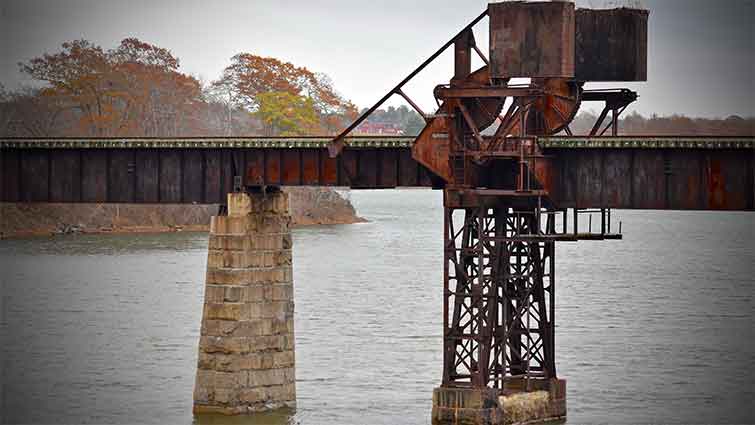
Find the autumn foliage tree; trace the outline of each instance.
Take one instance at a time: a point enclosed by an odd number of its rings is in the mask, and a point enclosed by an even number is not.
[[[61,111],[66,111],[76,125],[72,131],[78,135],[105,136],[174,136],[198,124],[195,104],[201,102],[202,90],[200,83],[194,78],[178,72],[178,60],[169,51],[133,38],[126,38],[117,48],[106,51],[86,40],[76,40],[62,44],[62,50],[53,54],[45,54],[20,65],[21,71],[36,79],[48,84],[38,92],[40,96],[47,99]]]
[[[287,92],[276,91],[260,93],[257,97],[257,110],[255,114],[263,123],[266,136],[280,135],[284,136],[309,135],[318,125],[318,116],[315,110],[313,99]]]
[[[287,120],[287,133],[301,133],[308,130],[316,130],[320,133],[333,133],[339,129],[356,116],[356,107],[337,94],[330,79],[325,75],[312,72],[305,67],[298,67],[288,62],[284,62],[274,58],[263,57],[247,53],[239,53],[231,59],[232,64],[226,67],[220,79],[213,83],[214,87],[228,92],[237,105],[261,116],[299,116],[293,121]],[[310,114],[291,113],[294,111],[302,112],[306,105],[311,105],[318,118],[319,129],[312,128],[308,119]],[[283,98],[295,102],[291,105],[285,105]],[[259,110],[265,101],[264,112],[260,115]],[[274,107],[283,108],[277,112],[270,109]]]

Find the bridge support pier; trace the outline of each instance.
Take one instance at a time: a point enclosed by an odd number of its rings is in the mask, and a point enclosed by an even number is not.
[[[194,396],[194,414],[213,413],[238,415],[284,407],[295,407],[294,316],[292,267],[292,245],[288,199],[285,193],[276,191],[271,193],[232,193],[228,195],[228,215],[212,217],[209,240],[205,294]]]
[[[444,320],[443,381],[433,394],[432,421],[433,425],[460,424],[507,424],[559,419],[566,415],[565,381],[557,378],[554,358],[555,268],[555,243],[551,237],[555,230],[555,215],[544,214],[536,197],[534,202],[522,194],[515,201],[498,196],[466,198],[461,191],[446,189],[444,200]]]

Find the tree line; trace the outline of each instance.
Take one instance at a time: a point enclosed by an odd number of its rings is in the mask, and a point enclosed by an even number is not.
[[[76,40],[63,43],[59,52],[39,56],[18,65],[21,72],[39,83],[36,87],[9,91],[0,86],[0,133],[6,136],[57,137],[65,136],[128,137],[224,136],[333,134],[356,117],[356,107],[338,93],[327,76],[277,59],[242,53],[231,58],[231,63],[217,80],[204,84],[194,77],[179,71],[179,60],[169,50],[132,38],[126,38],[115,48],[107,50],[86,40]]]
[[[681,115],[661,116],[656,115],[646,118],[635,111],[619,119],[619,135],[674,135],[697,136],[709,135],[726,136],[755,136],[755,117],[745,118],[733,115],[724,119],[708,118],[692,118]],[[576,134],[588,134],[597,119],[597,115],[591,111],[583,111],[578,114],[570,124],[570,129]],[[603,125],[607,125],[610,120],[610,113]],[[605,134],[611,134],[609,129]]]
[[[245,53],[235,55],[217,80],[206,83],[179,70],[179,60],[167,49],[132,38],[125,38],[117,47],[107,50],[87,40],[76,40],[63,43],[56,53],[41,55],[19,65],[20,72],[37,82],[36,86],[9,91],[0,86],[0,136],[23,137],[146,137],[334,135],[354,120],[359,112],[355,105],[340,95],[327,75],[274,58]],[[681,115],[644,117],[635,112],[620,119],[620,133],[630,135],[653,134],[712,135],[755,135],[755,118],[732,116],[725,119],[689,118]],[[407,135],[417,135],[425,125],[419,114],[405,106],[374,111],[368,121],[393,124]],[[576,134],[587,134],[597,118],[593,111],[580,112],[569,127]]]

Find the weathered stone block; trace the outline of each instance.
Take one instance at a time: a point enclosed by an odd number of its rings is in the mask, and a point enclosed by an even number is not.
[[[244,403],[254,404],[259,403],[263,403],[268,399],[268,395],[267,388],[263,387],[258,387],[256,388],[250,388],[242,390],[240,394],[240,401]]]
[[[246,304],[251,307],[251,318],[258,318],[269,319],[274,318],[283,319],[293,311],[293,301],[264,301],[262,302]]]
[[[245,402],[252,403],[266,403],[272,400],[294,401],[296,397],[295,384],[291,383],[287,384],[265,387],[250,388],[241,392],[240,399]]]
[[[238,325],[243,322],[211,319],[204,319],[201,330],[201,335],[206,336],[236,336],[235,331]]]
[[[285,349],[290,350],[294,350],[294,337],[293,333],[290,334],[285,336]]]
[[[436,425],[455,424],[486,425],[503,424],[503,413],[498,403],[498,390],[490,388],[481,389],[467,388],[452,388],[440,387],[435,389],[433,393],[432,416],[432,424]]]
[[[265,288],[265,299],[273,301],[287,301],[293,299],[293,285],[290,283],[283,283],[281,284],[274,284]]]
[[[232,235],[210,234],[208,246],[209,250],[247,251],[259,248],[256,242],[257,238],[255,238],[251,235]]]
[[[215,250],[209,250],[207,267],[219,269],[228,268],[234,269],[256,267],[268,267],[272,265],[272,261],[265,258],[273,254],[261,251],[237,251]]]
[[[254,369],[260,369],[262,366],[262,355],[257,353],[235,354],[209,353],[199,352],[198,367],[201,369],[230,372],[236,372]]]
[[[261,222],[259,219],[251,216],[238,216],[234,217],[230,216],[214,216],[211,218],[210,229],[210,233],[216,235],[235,235],[242,236],[255,233],[259,229]]]
[[[252,305],[245,303],[206,303],[204,307],[204,318],[209,319],[228,320],[232,320],[236,321],[241,320],[249,320],[252,316]]]
[[[215,370],[215,354],[206,353],[201,350],[198,354],[198,369],[203,370]]]
[[[250,302],[245,304],[250,308],[250,314],[249,319],[261,319],[265,317],[264,312],[265,306],[264,302]]]
[[[256,195],[251,195],[244,193],[228,193],[228,214],[232,216],[264,213],[287,214],[289,206],[288,195],[283,192]]]
[[[254,200],[253,197],[246,193],[242,192],[232,192],[227,194],[228,216],[245,216],[251,214],[254,210],[252,205]]]
[[[238,373],[234,372],[214,371],[214,384],[216,388],[239,388],[244,387],[248,385],[248,373],[242,372]]]
[[[254,337],[273,334],[273,325],[272,320],[258,319],[238,322],[238,326],[232,336],[247,337]]]
[[[225,290],[223,286],[207,285],[205,288],[205,303],[222,303],[224,300]]]
[[[264,284],[279,283],[283,283],[285,276],[285,269],[276,267],[274,268],[266,268],[256,269],[254,273],[258,283]]]
[[[283,235],[279,235],[267,235],[260,238],[260,244],[259,248],[267,250],[272,250],[291,249],[289,248],[284,248]]]
[[[206,284],[225,285],[234,285],[241,286],[255,283],[252,270],[233,270],[211,267],[208,266],[207,270],[206,279]]]
[[[243,302],[260,302],[265,299],[265,295],[266,287],[262,285],[255,285],[241,288],[241,296],[240,300]]]
[[[279,250],[274,253],[273,264],[277,266],[282,265],[288,265],[292,264],[292,254],[291,250]]]
[[[248,383],[249,387],[265,387],[290,383],[294,381],[294,367],[284,368],[262,370],[254,370],[248,372]]]
[[[271,319],[272,325],[272,334],[277,335],[288,334],[293,335],[293,313],[291,316],[284,319],[279,319],[277,318]]]
[[[267,394],[269,399],[278,400],[295,400],[296,396],[295,385],[292,383],[282,385],[269,387]]]
[[[291,216],[281,216],[265,215],[255,224],[256,230],[263,234],[277,234],[289,232],[291,221]]]
[[[291,266],[284,266],[286,267],[282,267],[283,272],[283,276],[281,280],[281,282],[292,282],[293,280],[293,270]]]
[[[209,353],[223,353],[227,354],[240,353],[240,354],[252,351],[251,344],[253,339],[241,337],[208,336],[207,336],[200,336],[200,350]]]
[[[293,349],[288,351],[285,351],[272,354],[273,358],[273,368],[293,367],[295,358]]]
[[[219,403],[226,404],[234,404],[238,401],[240,389],[236,388],[217,388],[215,391],[214,401]]]
[[[242,287],[236,286],[224,286],[224,292],[223,301],[228,302],[236,303],[242,301],[241,299],[242,291]]]
[[[265,335],[250,339],[250,350],[255,352],[266,351],[280,351],[288,349],[289,344],[287,335]]]
[[[246,286],[261,285],[273,283],[291,283],[291,265],[278,267],[258,267],[243,269],[232,269],[212,266],[208,267],[206,278],[208,284],[238,286]]]
[[[198,369],[195,379],[194,396],[195,403],[198,402],[208,402],[213,399],[214,394],[213,371]]]
[[[550,400],[548,392],[544,391],[536,391],[532,392],[526,392],[516,393],[505,397],[501,397],[501,404],[504,411],[504,415],[507,419],[509,423],[523,422],[547,418],[548,417]]]

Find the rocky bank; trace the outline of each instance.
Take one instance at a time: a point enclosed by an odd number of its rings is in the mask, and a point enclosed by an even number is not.
[[[93,233],[116,232],[120,233],[186,231],[207,231],[209,227],[210,217],[218,213],[218,205],[122,204],[15,203],[0,203],[0,238],[63,234],[70,233]],[[357,215],[353,205],[336,191],[328,188],[284,188],[289,194],[291,212],[294,226],[327,224],[348,224],[366,221]]]

